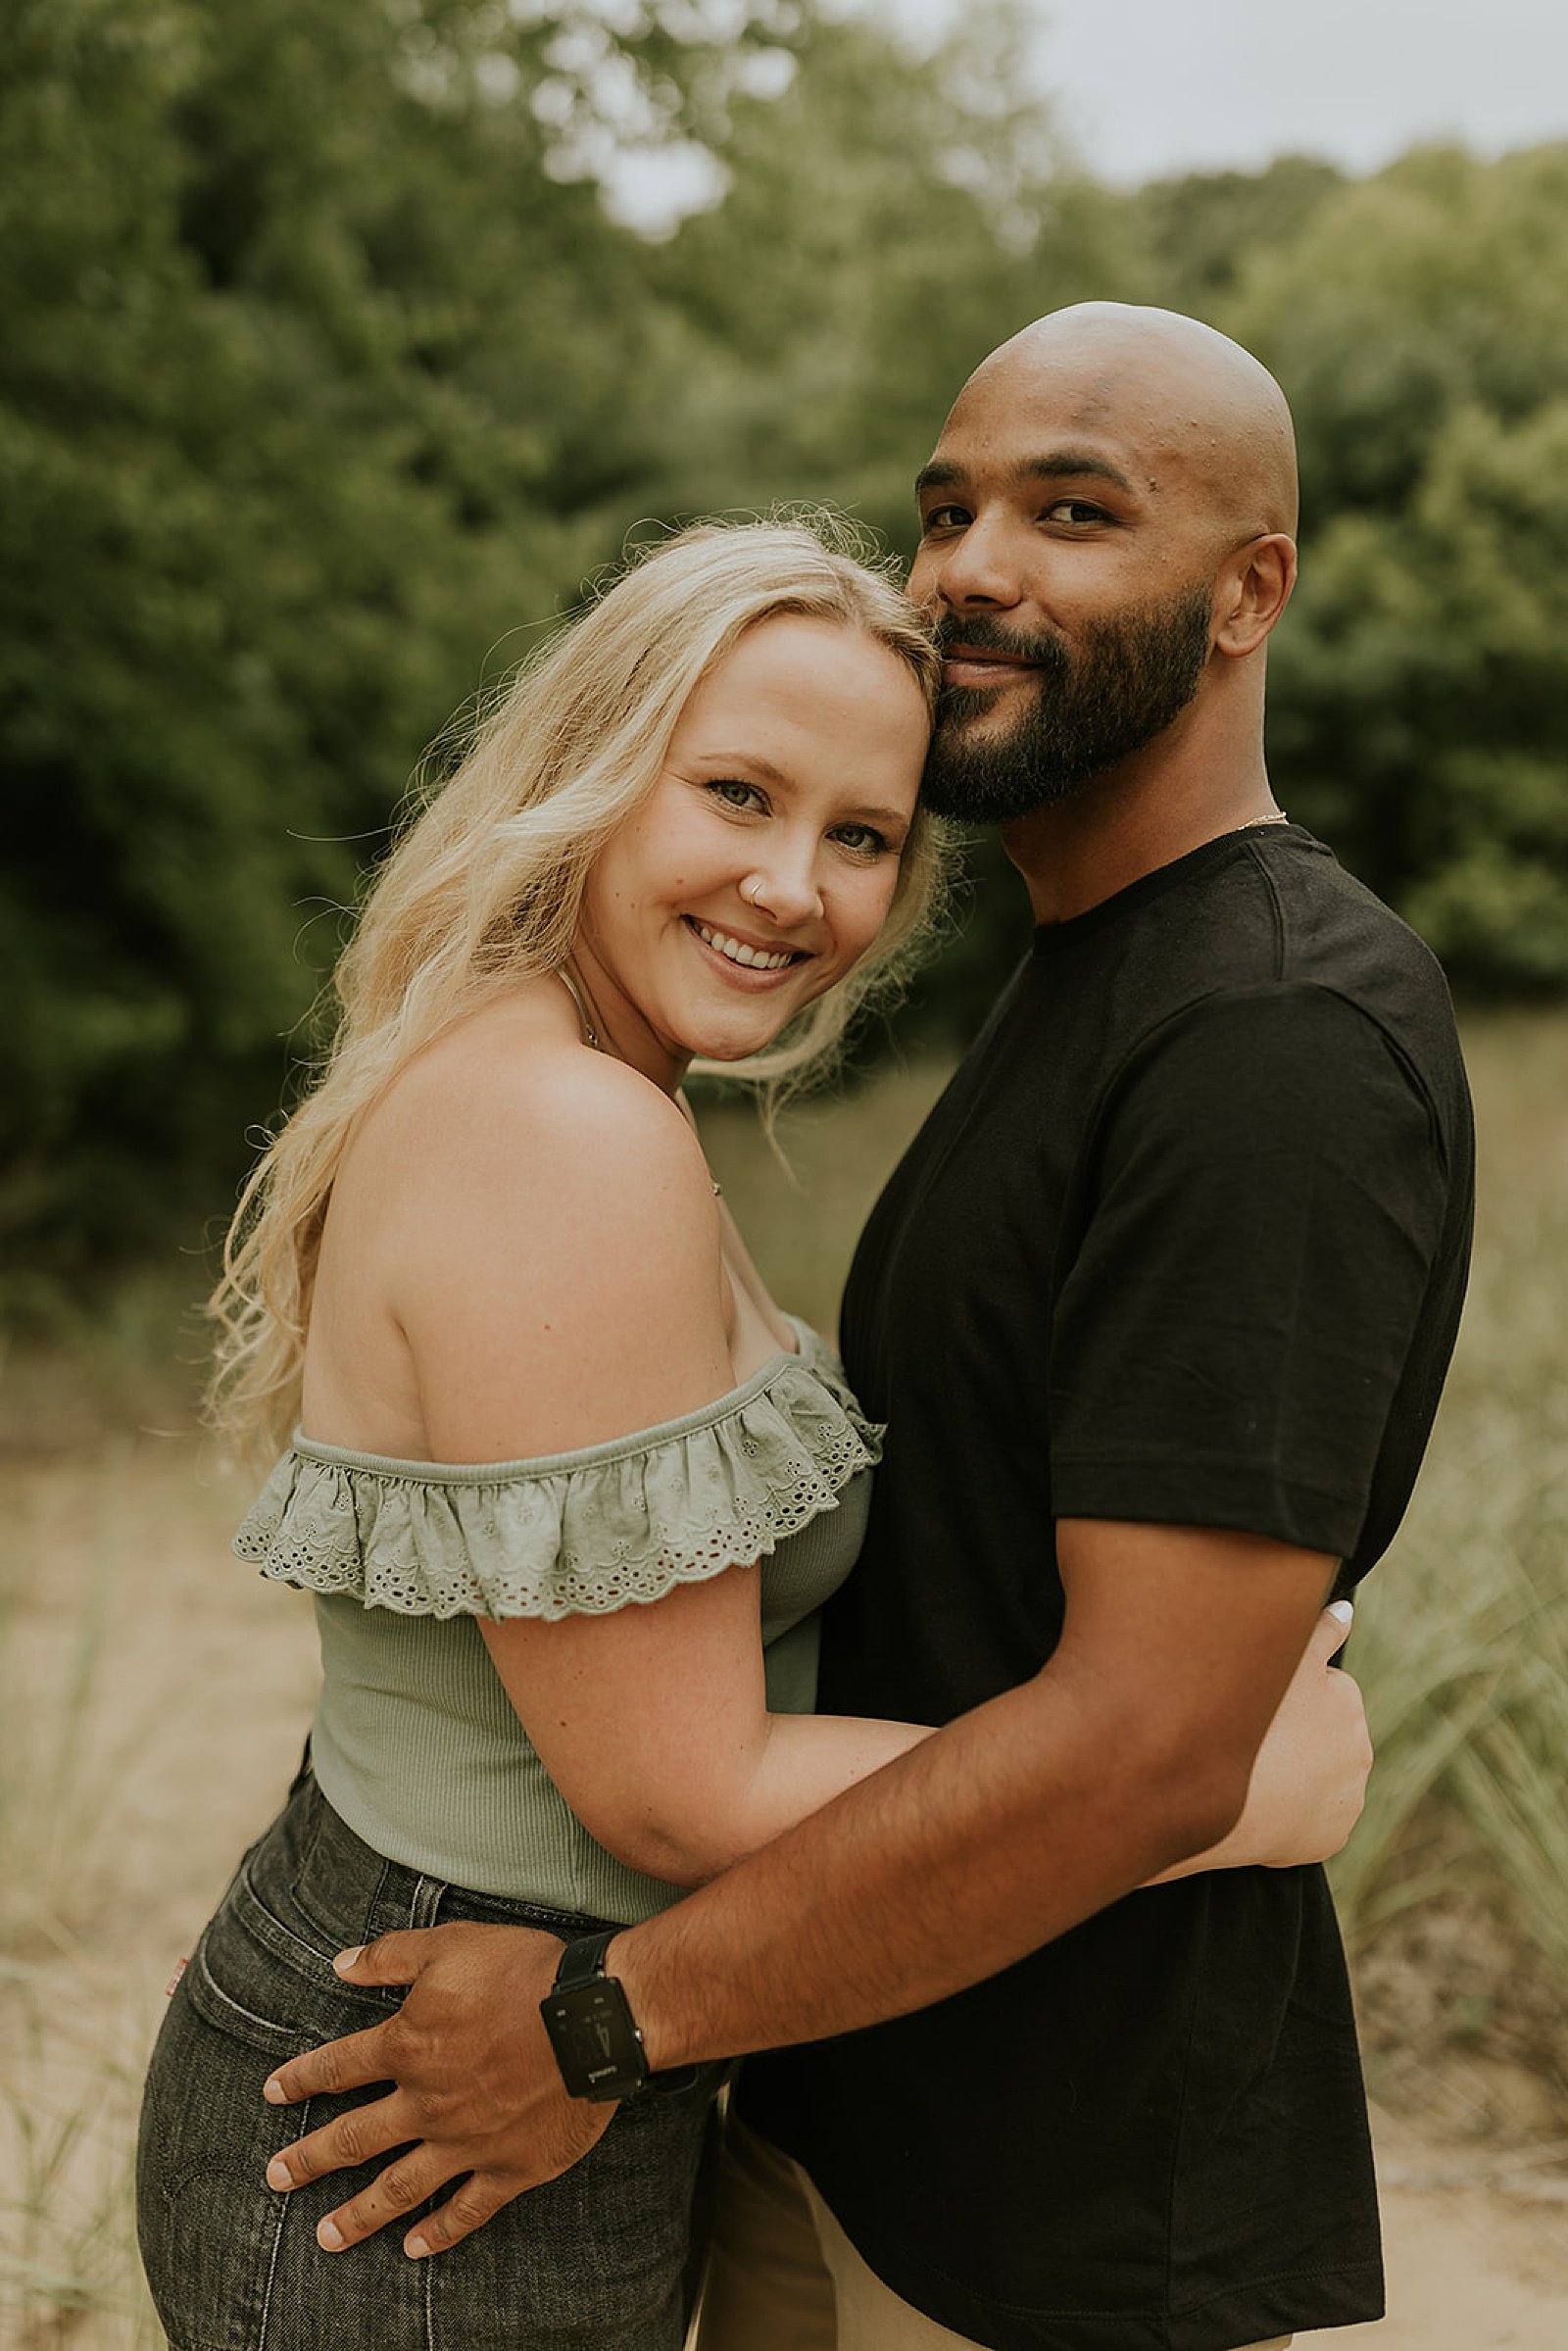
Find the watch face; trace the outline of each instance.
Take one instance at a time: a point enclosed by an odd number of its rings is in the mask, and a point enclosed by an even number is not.
[[[639,2086],[647,2076],[647,2065],[640,2036],[633,2023],[618,1984],[602,1982],[552,1994],[542,2005],[542,2013],[568,2089],[575,2095],[602,2098],[619,2096]]]

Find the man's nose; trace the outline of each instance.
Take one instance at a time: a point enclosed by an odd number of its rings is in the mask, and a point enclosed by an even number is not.
[[[923,579],[918,560],[909,585],[920,602],[934,598],[955,612],[977,609],[1011,609],[1024,599],[1020,555],[1015,536],[1003,525],[976,518],[935,561]]]

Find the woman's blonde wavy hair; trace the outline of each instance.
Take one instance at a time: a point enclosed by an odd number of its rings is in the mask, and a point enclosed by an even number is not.
[[[209,1312],[220,1326],[208,1417],[249,1450],[283,1442],[295,1419],[320,1238],[331,1190],[354,1125],[416,1053],[465,1015],[525,978],[561,967],[572,946],[585,880],[600,850],[658,781],[680,710],[703,676],[751,625],[784,612],[833,621],[861,632],[901,658],[932,707],[941,670],[926,624],[853,528],[834,516],[800,521],[690,526],[632,559],[584,610],[526,661],[473,726],[465,756],[445,785],[417,792],[400,837],[377,872],[332,981],[339,1013],[331,1046],[304,1099],[271,1140],[242,1190]],[[907,840],[888,919],[872,952],[765,1052],[723,1072],[791,1088],[831,1056],[855,1011],[906,968],[933,920],[946,865],[942,830],[920,809]]]

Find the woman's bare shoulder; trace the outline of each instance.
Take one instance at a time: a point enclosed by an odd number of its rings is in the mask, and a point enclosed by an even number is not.
[[[389,1094],[362,1177],[375,1231],[373,1279],[414,1356],[430,1445],[441,1458],[519,1458],[656,1424],[724,1392],[730,1382],[717,1205],[697,1138],[674,1102],[636,1071],[548,1025],[498,1016],[475,1020],[429,1050]]]
[[[580,1041],[571,1007],[519,991],[456,1024],[410,1061],[364,1123],[363,1142],[377,1156],[396,1156],[401,1189],[431,1179],[445,1187],[500,1179],[511,1197],[553,1184],[565,1175],[617,1189],[649,1178],[706,1186],[700,1145],[677,1103],[640,1072]]]

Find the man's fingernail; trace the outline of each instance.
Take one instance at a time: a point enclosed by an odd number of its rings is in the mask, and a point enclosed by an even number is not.
[[[332,1964],[335,1970],[341,1974],[351,1970],[362,1957],[365,1946],[361,1945],[338,1953],[333,1960]]]
[[[283,2159],[279,2157],[272,2160],[268,2167],[266,2177],[269,2185],[277,2190],[288,2190],[292,2184],[290,2175]]]
[[[1328,1612],[1347,1626],[1352,1621],[1354,1612],[1353,1604],[1348,1599],[1338,1599],[1328,1604]]]
[[[331,2219],[325,2219],[319,2223],[317,2231],[317,2241],[322,2249],[333,2252],[343,2249],[345,2241],[341,2230]]]
[[[427,2239],[420,2235],[413,2235],[405,2241],[405,2251],[412,2258],[416,2259],[428,2256],[432,2249]]]
[[[280,2104],[286,2102],[284,2090],[279,2077],[274,2077],[269,2079],[264,2085],[262,2094],[267,2101],[275,2104]]]

